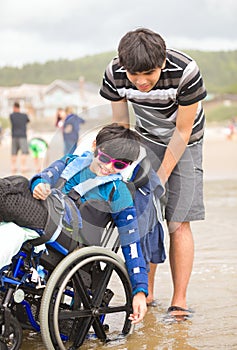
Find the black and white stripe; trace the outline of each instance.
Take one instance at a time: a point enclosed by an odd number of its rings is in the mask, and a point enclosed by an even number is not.
[[[108,66],[105,73],[100,91],[101,96],[111,101],[118,101],[124,98],[131,102],[133,107],[136,118],[136,130],[145,137],[150,139],[154,142],[164,144],[168,144],[175,128],[178,105],[187,106],[199,102],[199,104],[189,144],[195,143],[203,138],[205,118],[202,106],[200,101],[205,98],[206,92],[200,71],[195,61],[185,54],[176,50],[170,49],[167,52],[166,64],[157,83],[150,92],[141,92],[128,80],[125,69],[119,65],[119,58],[114,58]]]

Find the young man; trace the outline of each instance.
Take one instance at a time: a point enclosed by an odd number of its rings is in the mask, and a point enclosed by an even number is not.
[[[13,106],[13,113],[10,114],[11,131],[12,139],[12,147],[11,151],[12,157],[11,156],[12,169],[12,173],[15,174],[17,170],[17,156],[19,151],[21,151],[20,159],[21,165],[21,169],[22,173],[27,172],[26,166],[27,156],[29,152],[27,140],[27,125],[30,121],[28,115],[20,112],[20,104],[16,101]]]
[[[171,307],[167,310],[172,316],[189,315],[186,298],[187,289],[192,269],[194,253],[194,245],[190,225],[191,221],[204,219],[203,190],[202,161],[202,147],[205,117],[200,101],[206,97],[206,91],[197,64],[185,54],[172,49],[166,49],[165,41],[159,34],[145,28],[142,28],[128,32],[121,40],[118,47],[118,57],[114,58],[106,69],[100,94],[112,102],[113,120],[127,127],[130,127],[128,104],[130,100],[134,110],[136,121],[135,129],[146,146],[148,154],[161,181],[166,188],[166,200],[165,215],[170,235],[170,264],[173,282],[173,296],[171,300]],[[148,302],[153,301],[153,286],[156,266],[151,264]]]
[[[59,186],[62,192],[71,198],[74,208],[78,215],[78,222],[81,222],[82,215],[82,228],[86,225],[84,240],[89,240],[91,224],[93,226],[91,230],[93,238],[96,234],[96,229],[102,217],[112,217],[118,229],[123,253],[133,289],[133,313],[131,317],[132,322],[136,323],[142,320],[146,312],[146,300],[148,284],[145,258],[141,248],[137,217],[132,194],[122,179],[120,172],[137,159],[140,151],[139,137],[135,132],[116,124],[112,124],[105,127],[100,130],[93,145],[93,153],[87,152],[81,156],[73,155],[68,155],[56,161],[43,171],[32,178],[29,185],[26,178],[26,188],[15,185],[11,186],[11,182],[15,181],[15,177],[0,180],[0,187],[2,194],[0,201],[0,221],[12,221],[19,225],[47,232],[46,222],[47,218],[47,210],[43,203],[51,194],[51,189]],[[85,213],[90,212],[88,223]],[[66,205],[65,218],[68,211]]]

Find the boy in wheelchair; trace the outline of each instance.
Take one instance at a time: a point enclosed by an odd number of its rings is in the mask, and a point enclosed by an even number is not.
[[[144,257],[144,251],[141,247],[137,216],[132,192],[122,178],[121,171],[137,160],[140,151],[139,140],[137,133],[116,124],[111,124],[100,130],[93,145],[93,153],[85,152],[82,156],[72,155],[67,155],[53,163],[47,168],[32,178],[29,183],[29,191],[25,186],[25,180],[22,189],[14,189],[3,195],[0,205],[0,220],[7,222],[12,221],[19,225],[36,230],[41,236],[33,241],[37,245],[45,242],[52,238],[57,239],[62,231],[66,232],[66,236],[73,228],[73,245],[71,239],[68,248],[69,252],[77,247],[77,242],[84,246],[99,245],[103,228],[112,219],[118,229],[121,247],[132,286],[133,298],[133,313],[129,316],[133,324],[142,321],[147,309],[146,300],[148,293],[148,285],[147,262]],[[4,193],[6,183],[0,183]],[[11,178],[7,179],[11,184]]]

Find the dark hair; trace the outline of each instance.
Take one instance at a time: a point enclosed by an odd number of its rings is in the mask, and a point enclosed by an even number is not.
[[[20,106],[19,102],[14,102],[14,107],[16,108],[20,108]]]
[[[166,45],[164,39],[157,33],[145,28],[140,28],[135,30],[131,31],[124,35],[120,41],[118,48],[118,52],[120,64],[129,72],[131,73],[147,71],[157,68],[161,68],[166,58]]]
[[[96,137],[96,147],[95,156],[97,156],[97,152],[98,148],[112,157],[118,159],[130,162],[134,161],[138,158],[140,150],[140,146],[139,144],[140,138],[138,134],[134,131],[116,123],[112,123],[102,128],[98,133]]]

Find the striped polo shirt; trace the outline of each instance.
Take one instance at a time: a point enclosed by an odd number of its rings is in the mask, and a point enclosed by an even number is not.
[[[198,67],[195,61],[185,54],[173,49],[167,49],[166,64],[162,71],[159,79],[155,86],[148,92],[141,92],[128,80],[125,69],[119,63],[118,57],[114,58],[107,67],[104,75],[103,82],[100,91],[101,96],[111,101],[118,101],[125,98],[130,101],[133,107],[136,119],[136,131],[143,137],[155,143],[166,145],[168,144],[176,126],[176,118],[179,105],[186,106],[198,102],[198,107],[196,117],[193,126],[191,136],[189,141],[189,145],[202,141],[204,130],[205,117],[201,102],[206,96],[206,90]]]

